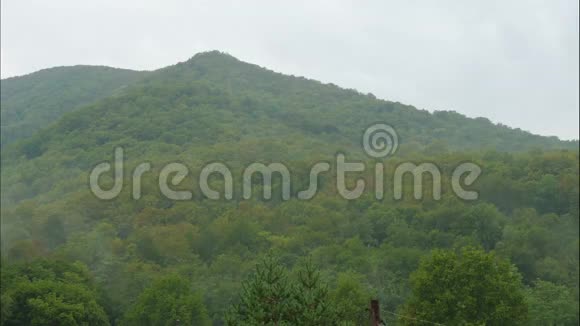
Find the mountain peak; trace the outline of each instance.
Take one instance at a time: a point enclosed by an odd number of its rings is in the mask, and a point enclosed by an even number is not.
[[[209,51],[206,51],[197,53],[191,58],[186,62],[197,62],[205,60],[221,60],[234,61],[238,62],[241,60],[239,60],[233,56],[226,52],[224,52],[217,50],[213,50]]]

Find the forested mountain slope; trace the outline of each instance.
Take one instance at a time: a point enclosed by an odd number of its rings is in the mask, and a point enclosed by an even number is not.
[[[372,96],[302,78],[283,75],[238,60],[226,54],[214,51],[198,54],[188,61],[152,72],[115,95],[84,106],[63,116],[55,124],[4,150],[2,157],[5,193],[3,199],[18,200],[56,189],[55,184],[76,182],[76,185],[61,185],[65,189],[75,189],[81,186],[80,179],[70,176],[83,174],[92,165],[111,155],[114,146],[123,145],[133,161],[173,157],[198,164],[213,160],[225,160],[230,164],[239,164],[257,160],[312,160],[317,157],[326,159],[338,151],[348,152],[354,158],[366,157],[360,147],[361,135],[365,127],[378,121],[385,122],[396,128],[400,138],[399,157],[418,152],[435,153],[450,150],[479,150],[520,151],[532,149],[578,148],[578,141],[561,141],[554,137],[544,137],[494,124],[483,118],[471,119],[453,112],[437,112],[433,114],[397,103],[379,100]],[[8,103],[25,101],[7,93]],[[63,101],[56,91],[57,98],[47,102]],[[72,82],[65,78],[62,82],[70,86]],[[126,75],[134,76],[132,72],[122,72]]]
[[[1,137],[3,146],[29,136],[51,124],[65,113],[73,110],[78,107],[112,95],[120,92],[123,88],[141,78],[146,73],[123,69],[118,69],[101,66],[74,66],[72,67],[59,67],[42,70],[28,75],[4,79],[1,82]]]
[[[215,51],[199,54],[185,62],[152,72],[140,82],[133,85],[131,94],[122,100],[109,100],[106,104],[108,111],[116,111],[123,104],[139,98],[139,104],[146,106],[164,106],[181,105],[196,110],[195,101],[206,101],[208,111],[219,109],[250,117],[258,116],[282,125],[292,133],[303,133],[307,135],[334,134],[343,137],[357,137],[361,129],[378,120],[387,121],[398,129],[404,141],[415,146],[424,147],[434,142],[444,143],[451,149],[470,149],[485,148],[506,151],[519,151],[534,148],[575,148],[578,142],[563,142],[554,137],[543,137],[500,125],[494,125],[484,118],[470,119],[454,112],[442,111],[432,114],[406,105],[380,100],[371,95],[364,95],[352,90],[345,90],[331,84],[327,85],[300,77],[288,76],[242,62],[226,54]],[[50,69],[27,76],[3,80],[2,111],[8,143],[13,137],[8,134],[16,128],[16,123],[39,126],[40,118],[48,117],[49,122],[68,110],[104,97],[140,78],[143,73],[102,67],[71,67]],[[142,124],[143,117],[132,115],[136,127],[150,127]],[[179,115],[178,108],[165,108],[170,112],[156,113],[166,115]],[[160,132],[153,129],[149,138],[154,139]],[[195,93],[196,88],[204,87],[206,93]],[[95,120],[96,129],[106,129],[99,122]],[[263,126],[257,124],[252,128],[259,131]],[[86,109],[82,115],[90,114],[93,109]],[[51,133],[63,132],[56,127]],[[98,105],[102,108],[105,102]],[[211,123],[222,123],[218,120]],[[46,127],[47,121],[42,121]]]
[[[207,81],[219,89],[232,95],[245,97],[245,106],[253,107],[251,102],[266,103],[265,114],[303,132],[314,134],[335,132],[350,137],[356,138],[364,127],[379,120],[388,122],[395,127],[402,136],[402,141],[423,147],[436,142],[443,142],[453,149],[469,150],[483,148],[505,151],[519,151],[534,148],[577,148],[578,142],[563,142],[554,137],[541,137],[521,130],[493,124],[485,118],[470,119],[452,111],[439,111],[432,114],[427,111],[417,109],[411,106],[377,99],[371,94],[362,94],[355,90],[346,90],[332,84],[323,84],[318,81],[276,73],[252,64],[244,63],[229,55],[215,51],[198,54],[188,61],[158,71],[156,75],[150,79],[152,86],[162,80],[169,84],[173,82],[196,80]]]
[[[146,74],[111,90],[111,95],[81,104],[32,136],[2,147],[2,278],[2,324],[13,325],[29,323],[29,303],[49,301],[53,293],[58,293],[61,310],[80,302],[87,314],[74,318],[79,324],[91,317],[94,324],[137,325],[183,320],[196,325],[224,325],[227,308],[236,302],[243,285],[264,253],[274,252],[281,267],[295,280],[307,256],[321,271],[320,279],[330,286],[323,299],[336,310],[335,317],[346,325],[357,325],[368,316],[368,299],[375,296],[390,316],[404,315],[446,324],[494,324],[493,320],[568,325],[578,324],[578,281],[579,165],[578,142],[539,136],[493,123],[483,118],[471,119],[454,112],[430,112],[308,79],[279,74],[215,51],[196,55],[190,60]],[[258,195],[244,201],[237,192],[232,200],[211,200],[201,195],[196,183],[201,168],[208,162],[222,162],[229,166],[239,186],[242,168],[253,162],[283,162],[293,173],[293,193],[307,186],[310,167],[318,161],[333,161],[337,152],[345,153],[350,161],[360,160],[373,165],[377,160],[367,157],[360,143],[364,128],[379,121],[392,125],[399,135],[399,151],[385,160],[386,178],[403,162],[434,162],[446,177],[459,162],[476,162],[484,172],[472,187],[480,193],[477,201],[463,201],[452,194],[447,179],[441,200],[413,198],[393,199],[391,182],[387,179],[385,199],[378,200],[370,192],[350,202],[337,195],[333,171],[320,178],[320,192],[310,200],[280,200],[280,179],[273,180],[273,198],[267,201]],[[503,271],[510,270],[509,280],[517,310],[510,306],[495,310],[495,303],[486,302],[490,316],[452,315],[458,305],[451,299],[449,316],[413,310],[423,304],[416,292],[417,278],[408,279],[415,269],[428,279],[429,257],[474,266],[471,262],[486,258],[485,268],[494,269],[495,254]],[[100,201],[89,191],[88,176],[95,164],[113,160],[114,148],[120,146],[125,150],[125,187],[118,198]],[[176,188],[193,190],[193,199],[181,201],[171,200],[159,193],[159,170],[168,162],[182,162],[192,171]],[[455,292],[471,307],[479,307],[482,291],[492,289],[505,273],[490,277],[491,288],[458,284]],[[143,175],[142,196],[138,201],[131,198],[132,169],[141,162],[150,162],[153,169]],[[39,318],[47,324],[59,324],[60,313]],[[469,259],[453,254],[471,246],[484,252],[466,250]],[[215,189],[224,189],[220,179],[210,180]],[[358,175],[372,185],[372,173]],[[487,273],[477,270],[470,276],[474,280]],[[103,183],[111,184],[110,170]]]

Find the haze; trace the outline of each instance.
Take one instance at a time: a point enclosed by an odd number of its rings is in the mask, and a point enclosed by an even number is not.
[[[455,110],[471,117],[480,116],[542,135],[555,135],[565,139],[577,139],[579,114],[578,89],[578,1],[491,1],[466,3],[457,1],[410,1],[394,3],[379,1],[295,1],[283,3],[264,1],[75,1],[71,0],[33,1],[4,0],[1,4],[1,78],[25,74],[49,67],[80,64],[103,65],[142,70],[151,70],[185,60],[198,52],[216,49],[227,52],[242,60],[258,64],[280,72],[303,76],[374,94],[378,97],[401,102],[430,110]]]

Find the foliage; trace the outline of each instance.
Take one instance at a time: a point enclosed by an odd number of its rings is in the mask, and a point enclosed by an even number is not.
[[[371,291],[364,285],[364,276],[354,272],[343,272],[338,275],[336,287],[332,293],[332,300],[336,308],[337,318],[345,325],[360,325],[368,322],[369,315],[368,308],[370,300],[372,297]]]
[[[58,311],[80,321],[77,301],[96,318],[104,311],[111,322],[134,322],[138,311],[149,311],[168,321],[173,308],[193,304],[200,317],[206,311],[213,324],[222,325],[230,300],[244,294],[243,281],[254,299],[276,287],[281,289],[279,311],[283,316],[287,308],[314,307],[287,318],[301,318],[303,323],[340,317],[342,323],[359,324],[366,314],[369,297],[378,297],[382,309],[395,314],[414,294],[408,277],[433,249],[456,250],[475,245],[516,266],[530,292],[525,295],[531,323],[549,315],[555,322],[579,321],[569,308],[579,304],[579,165],[578,143],[533,135],[479,118],[470,119],[453,112],[429,112],[299,77],[281,75],[218,52],[202,53],[185,62],[145,74],[94,67],[57,68],[14,79],[2,80],[1,252],[3,261],[1,304],[2,318],[32,318],[15,312],[33,307],[16,300],[32,294],[43,302],[34,308],[46,316]],[[293,171],[292,194],[306,188],[311,164],[332,159],[338,150],[370,166],[377,162],[368,160],[360,146],[360,136],[365,127],[380,120],[393,125],[399,134],[399,151],[385,163],[385,176],[392,176],[394,168],[402,162],[434,162],[443,170],[442,200],[415,200],[409,195],[395,202],[391,181],[385,181],[385,199],[377,200],[369,193],[354,201],[345,201],[337,194],[333,171],[320,175],[319,193],[309,201],[279,199],[280,180],[273,180],[273,200],[253,199],[207,200],[194,185],[202,165],[211,161],[225,161],[235,174],[250,162],[283,162]],[[98,201],[87,188],[87,175],[95,164],[111,159],[115,145],[125,147],[125,186],[118,199]],[[183,161],[192,171],[180,186],[193,191],[193,200],[172,202],[160,195],[158,175],[165,162]],[[479,200],[469,203],[454,197],[447,178],[456,165],[465,161],[477,162],[484,172],[471,188],[479,192]],[[131,170],[144,160],[152,163],[152,171],[143,174],[141,200],[131,200]],[[271,265],[270,280],[262,263],[261,272],[249,275],[263,255],[274,249],[281,265]],[[78,260],[89,269],[65,274],[81,277],[82,282],[62,276]],[[12,266],[23,266],[36,280],[16,277]],[[372,171],[351,176],[364,179],[368,190],[374,184]],[[265,305],[255,300],[247,302],[257,314]],[[549,300],[562,304],[538,307],[535,303]],[[309,255],[316,270],[301,263]],[[222,189],[221,180],[210,180],[213,188]],[[546,290],[539,282],[551,282],[553,290]],[[452,294],[466,297],[470,291],[457,291]],[[168,308],[161,311],[149,306],[158,304]],[[48,289],[58,294],[55,300],[47,294]],[[406,195],[413,183],[404,183]],[[460,265],[463,255],[451,260]],[[179,283],[183,291],[171,290]],[[488,263],[488,257],[475,255]]]
[[[75,66],[71,67],[60,67],[42,70],[33,74],[1,80],[1,137],[3,146],[30,136],[54,122],[64,114],[95,101],[115,94],[128,85],[132,84],[145,74],[141,72],[107,67],[91,66]]]
[[[150,287],[144,290],[138,297],[136,302],[127,312],[123,320],[122,325],[177,325],[210,325],[210,321],[201,295],[192,291],[188,281],[177,276],[170,276],[158,280]]]
[[[577,325],[578,315],[578,306],[574,302],[572,293],[567,287],[546,281],[538,280],[533,287],[528,289],[526,297],[529,309],[530,325]]]
[[[298,272],[297,280],[289,280],[288,273],[277,258],[268,255],[258,264],[252,277],[243,283],[243,289],[240,295],[239,302],[232,307],[227,316],[227,325],[234,325],[334,325],[337,321],[336,312],[330,301],[327,288],[322,283],[319,272],[312,266],[311,262],[306,263]]]
[[[2,266],[2,312],[1,325],[109,325],[108,317],[102,306],[98,303],[99,299],[85,267],[80,264],[71,264],[61,261],[44,261],[40,260],[29,264]]]
[[[520,276],[517,272],[508,262],[497,259],[492,253],[488,254],[481,250],[464,248],[459,255],[452,251],[435,251],[430,257],[423,260],[419,268],[412,276],[412,295],[401,311],[405,317],[400,321],[406,324],[418,324],[417,320],[425,320],[444,324],[463,325],[522,325],[527,323],[527,307],[524,300],[523,289]]]

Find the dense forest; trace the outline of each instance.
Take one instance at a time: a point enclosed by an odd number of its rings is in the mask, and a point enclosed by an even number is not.
[[[81,66],[49,68],[26,76],[9,78],[2,81],[1,101],[2,105],[1,116],[1,139],[4,146],[17,140],[32,136],[35,132],[48,126],[57,120],[60,116],[81,106],[112,95],[128,85],[133,83],[147,73],[123,69],[118,69],[107,67]]]
[[[472,119],[451,111],[430,112],[306,78],[279,74],[219,52],[200,53],[185,62],[147,73],[101,67],[54,68],[21,77],[2,80],[1,325],[368,325],[370,299],[379,299],[382,318],[387,325],[577,325],[579,321],[579,142],[535,135],[481,118]],[[388,177],[400,162],[433,162],[447,177],[460,162],[476,162],[484,172],[470,188],[480,194],[475,202],[456,198],[445,178],[440,201],[429,196],[431,180],[426,180],[425,195],[420,201],[412,197],[413,180],[405,179],[403,199],[394,200],[392,184],[387,179],[384,198],[377,200],[370,191],[354,201],[338,196],[333,171],[320,177],[321,190],[310,201],[281,198],[281,180],[273,177],[273,199],[263,199],[259,180],[255,180],[254,197],[244,200],[237,188],[233,200],[213,200],[203,196],[196,184],[202,168],[208,162],[224,162],[236,175],[251,162],[283,162],[292,172],[292,194],[307,187],[310,167],[318,161],[332,161],[338,151],[369,166],[383,161]],[[153,170],[143,175],[142,198],[134,200],[128,185],[115,200],[101,200],[92,195],[88,185],[89,172],[97,163],[113,160],[114,149],[120,145],[125,151],[125,184],[130,185],[134,166],[149,161]],[[366,157],[360,139],[366,127],[377,122],[389,123],[400,135],[397,154],[382,160]],[[183,162],[192,172],[176,187],[194,191],[192,200],[171,201],[159,192],[159,171],[168,162]],[[370,170],[347,179],[363,178],[371,186],[373,174]],[[218,177],[209,180],[215,189],[224,188]]]

